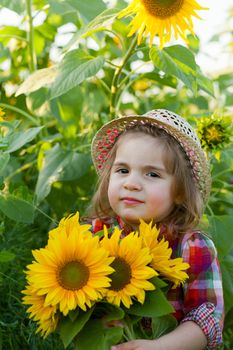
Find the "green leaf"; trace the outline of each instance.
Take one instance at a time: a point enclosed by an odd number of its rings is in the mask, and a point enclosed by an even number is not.
[[[214,96],[213,85],[211,81],[201,73],[200,67],[195,63],[195,57],[191,51],[183,46],[179,45],[172,45],[174,46],[167,47],[161,50],[157,47],[153,47],[150,51],[150,56],[155,66],[159,69],[163,71],[167,75],[171,75],[176,77],[184,83],[190,89],[195,93],[198,87],[209,94]]]
[[[77,0],[66,0],[66,2],[78,11],[82,16],[86,18],[88,22],[98,15],[100,13],[106,8],[106,6],[102,0],[93,0],[89,1]]]
[[[60,174],[69,163],[70,157],[65,156],[65,152],[64,152],[57,143],[51,150],[47,151],[44,159],[43,166],[42,170],[40,171],[36,186],[35,192],[36,196],[37,203],[41,202],[50,192],[51,186],[54,182],[58,181]]]
[[[214,90],[212,81],[206,77],[201,74],[201,72],[197,72],[197,81],[199,88],[206,92],[210,95],[214,97]]]
[[[77,10],[74,9],[74,7],[68,4],[67,1],[64,1],[60,2],[56,0],[50,0],[48,1],[50,6],[49,7],[48,13],[52,16],[54,16],[54,14],[57,14],[61,16],[64,16],[71,13],[77,13]]]
[[[79,334],[76,341],[76,345],[75,350],[109,350],[111,346],[117,344],[121,339],[123,335],[123,331],[122,327],[118,327],[106,328],[103,323],[101,319],[93,319],[88,322],[83,329]]]
[[[26,104],[29,111],[31,113],[39,117],[42,116],[47,116],[51,114],[50,109],[50,105],[47,96],[47,90],[46,88],[42,88],[38,90],[33,92],[26,96]]]
[[[55,26],[52,25],[46,22],[44,22],[44,23],[40,25],[35,27],[35,30],[40,33],[43,37],[51,41],[53,41],[56,34],[56,30]]]
[[[115,305],[105,302],[98,302],[95,309],[94,314],[96,318],[101,318],[105,321],[104,322],[115,320],[120,320],[124,318],[125,313],[122,308],[119,307]]]
[[[25,131],[20,132],[16,132],[12,135],[11,136],[8,147],[6,151],[6,153],[10,153],[14,152],[19,149],[27,143],[33,140],[43,127],[44,126],[40,127],[37,127],[31,128]]]
[[[211,234],[218,252],[223,281],[224,301],[225,312],[227,313],[233,305],[233,244],[232,237],[233,217],[229,215],[229,216],[225,215],[225,216],[212,216],[208,218],[209,222],[209,228],[208,230]]]
[[[6,0],[1,0],[0,8],[3,7],[9,8],[9,9],[18,13],[19,14],[21,14],[25,9],[25,5],[24,3],[17,0],[10,0],[12,1]]]
[[[10,159],[10,155],[7,153],[3,153],[1,150],[0,152],[0,175],[2,174]]]
[[[232,308],[233,304],[233,252],[232,250],[232,254],[224,258],[220,263],[223,281],[224,302],[224,306],[225,312],[226,313]]]
[[[51,88],[51,92],[50,99],[52,99],[66,93],[71,89],[77,86],[85,80],[90,77],[96,75],[99,70],[101,69],[104,64],[104,57],[100,56],[95,58],[88,56],[80,50],[73,50],[66,55],[63,60],[59,66],[59,73],[54,82]]]
[[[17,38],[19,41],[20,39],[24,41],[26,37],[26,31],[22,30],[15,26],[2,26],[4,27],[0,28],[0,43],[1,41],[6,44],[7,43],[13,38]]]
[[[196,61],[195,63],[195,58],[192,52],[188,49],[183,46],[179,45],[172,45],[174,46],[166,47],[162,50],[164,51],[179,65],[187,66],[188,67],[194,71],[196,70],[197,66]]]
[[[79,178],[83,176],[88,170],[92,162],[90,156],[85,154],[76,153],[72,151],[68,151],[67,155],[70,160],[69,166],[65,167],[61,173],[59,177],[60,182],[61,181],[71,181]]]
[[[0,195],[0,209],[6,216],[15,221],[19,222],[28,223],[32,223],[34,218],[34,208],[32,204],[24,200],[11,195],[6,196]]]
[[[35,192],[37,199],[36,197],[38,203],[42,201],[49,193],[51,189],[53,183],[59,180],[67,181],[76,179],[84,175],[88,169],[90,162],[89,156],[77,153],[73,151],[67,150],[63,150],[57,143],[53,148],[46,152],[43,167],[39,174]]]
[[[90,22],[86,26],[82,28],[76,33],[74,35],[70,41],[65,48],[65,49],[69,50],[68,49],[75,44],[77,44],[80,40],[89,36],[96,32],[105,30],[106,28],[116,18],[119,12],[119,9],[114,8],[110,8],[105,10]]]
[[[0,262],[3,263],[8,262],[14,260],[16,256],[15,255],[15,254],[8,250],[4,250],[0,251]]]
[[[54,81],[57,75],[57,66],[53,66],[53,67],[41,69],[36,71],[29,76],[20,86],[15,95],[18,96],[21,94],[26,94],[37,90],[43,87],[50,86]]]
[[[145,73],[139,76],[137,80],[140,79],[138,80],[145,78],[150,80],[155,81],[164,86],[169,86],[173,88],[176,88],[177,86],[177,79],[174,77],[166,75],[162,76],[160,74],[153,72],[147,72],[149,73]]]
[[[167,315],[160,317],[152,318],[152,338],[155,339],[161,336],[170,332],[174,329],[175,329],[177,325],[177,321],[176,318],[171,315]]]
[[[232,233],[233,221],[233,217],[225,215],[226,216],[218,216],[214,216],[208,217],[209,225],[208,231],[209,231],[212,237],[217,249],[220,262],[225,256],[227,256],[228,255],[230,251],[233,247]],[[224,234],[219,234],[220,232],[224,232]]]
[[[141,304],[137,302],[134,303],[127,312],[130,314],[136,315],[144,317],[159,317],[173,312],[174,310],[170,303],[167,300],[164,294],[163,293],[160,289],[155,289],[157,290],[146,292],[146,296],[144,304]]]
[[[174,46],[165,48],[162,50],[157,47],[153,47],[150,51],[150,56],[155,66],[161,70],[168,75],[172,75],[175,76],[191,89],[195,88],[196,82],[195,75],[195,71],[197,67],[193,54],[187,49],[179,45]]]
[[[150,281],[155,287],[162,288],[167,286],[167,283],[158,277],[154,276],[156,277],[151,278]]]
[[[92,308],[84,312],[80,310],[80,311],[77,318],[76,318],[74,322],[68,317],[62,319],[62,320],[59,327],[60,331],[60,335],[62,340],[65,347],[65,348],[71,343],[74,338],[82,329],[91,316],[92,312],[93,312],[94,308]]]

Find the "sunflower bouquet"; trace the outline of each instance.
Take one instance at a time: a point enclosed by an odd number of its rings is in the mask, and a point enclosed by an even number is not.
[[[165,294],[170,285],[174,288],[185,281],[187,277],[185,270],[190,266],[183,262],[181,258],[171,259],[172,250],[164,238],[159,238],[159,232],[156,227],[141,221],[138,232],[132,232],[122,239],[121,230],[116,228],[110,233],[106,228],[97,235],[93,235],[90,230],[91,226],[79,223],[79,212],[74,215],[62,219],[57,228],[50,231],[47,245],[43,248],[31,251],[35,260],[27,266],[26,274],[27,282],[26,288],[23,292],[23,303],[28,306],[29,317],[37,323],[37,330],[44,338],[54,331],[59,332],[65,348],[72,343],[80,350],[107,350],[112,345],[128,340],[139,338],[154,338],[175,325],[175,319],[169,315],[174,310],[167,300]],[[150,327],[145,326],[148,316],[150,320]]]

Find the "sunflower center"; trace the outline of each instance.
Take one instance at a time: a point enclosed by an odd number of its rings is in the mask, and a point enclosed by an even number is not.
[[[118,291],[122,289],[128,284],[130,283],[131,275],[131,269],[128,263],[123,259],[119,257],[117,257],[113,262],[111,265],[115,270],[116,271],[111,274],[112,283],[111,281],[111,286],[110,288],[115,291]]]
[[[89,278],[89,270],[82,262],[78,261],[71,261],[62,266],[58,272],[57,277],[58,282],[64,289],[71,290],[78,290],[84,286],[87,282]]]
[[[219,130],[214,126],[212,126],[212,127],[208,129],[207,133],[209,141],[218,141],[222,138],[221,137]]]
[[[179,11],[182,7],[184,2],[184,0],[141,0],[144,6],[150,15],[160,18],[166,18],[174,15],[179,12]]]

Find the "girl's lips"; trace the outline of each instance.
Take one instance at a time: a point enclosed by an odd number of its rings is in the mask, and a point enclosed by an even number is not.
[[[126,204],[140,204],[144,202],[142,201],[134,198],[128,197],[125,197],[121,198],[121,200],[122,201]]]

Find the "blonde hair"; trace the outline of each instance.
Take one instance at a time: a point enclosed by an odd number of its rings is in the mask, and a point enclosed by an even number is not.
[[[198,224],[202,215],[204,206],[201,194],[198,187],[195,183],[191,165],[189,160],[180,144],[170,135],[165,130],[150,124],[143,125],[135,125],[128,128],[122,133],[118,137],[109,154],[109,157],[105,164],[102,174],[99,180],[97,191],[93,197],[91,204],[88,211],[89,216],[103,219],[107,217],[115,217],[115,213],[113,212],[108,199],[108,188],[111,168],[115,158],[118,145],[118,143],[122,135],[126,135],[128,133],[144,133],[153,137],[159,138],[163,142],[165,149],[164,155],[165,154],[164,164],[167,171],[174,176],[174,184],[172,189],[172,193],[175,204],[174,208],[170,214],[164,219],[162,224],[166,225],[168,233],[172,234],[185,232]]]

